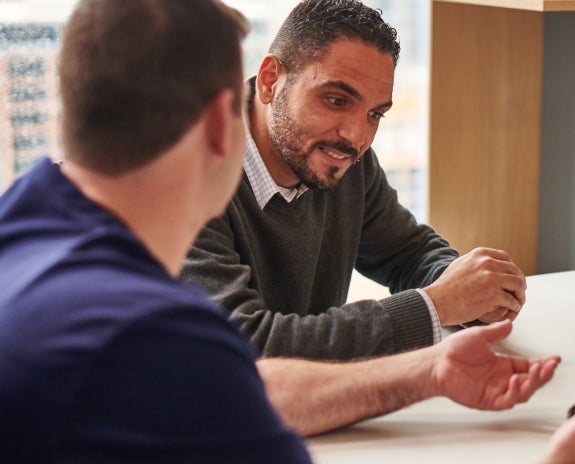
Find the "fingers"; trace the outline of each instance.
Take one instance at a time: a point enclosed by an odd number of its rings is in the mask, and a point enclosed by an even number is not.
[[[528,373],[533,364],[539,364],[541,367],[541,378],[546,381],[550,379],[555,369],[561,360],[560,356],[555,355],[544,358],[530,360],[526,358],[510,356],[506,357],[511,360],[513,372],[518,374],[523,373]]]
[[[530,364],[529,372],[521,374],[514,374],[510,377],[507,390],[504,394],[495,399],[493,406],[493,410],[498,410],[509,409],[519,403],[526,402],[537,389],[537,379],[540,373],[541,367],[539,363]]]
[[[510,297],[514,298],[517,303],[515,304],[511,302],[499,305],[510,309],[518,311],[525,302],[526,281],[524,273],[521,270],[511,259],[508,253],[502,250],[498,250],[489,248],[477,248],[468,253],[475,259],[482,263],[480,267],[497,275],[501,289],[509,293]]]
[[[490,248],[480,247],[482,248],[476,248],[467,254],[475,259],[482,260],[487,267],[494,271],[502,272],[508,274],[515,275],[523,279],[524,275],[520,268],[514,263],[508,253],[504,251]]]
[[[534,360],[532,361],[526,358],[513,356],[508,356],[508,359],[511,361],[513,373],[528,373],[531,366],[533,364],[540,361]]]
[[[505,305],[511,309],[517,308],[515,309],[519,310],[526,300],[525,290],[526,292],[526,281],[524,275],[517,275],[508,273],[501,275],[501,288],[509,297],[510,305]]]
[[[525,302],[526,279],[523,273],[511,260],[506,252],[487,248],[477,248],[453,261],[436,281],[423,289],[434,303],[441,325],[449,325],[460,324],[478,319],[484,322],[490,323],[506,319],[514,319]]]
[[[510,311],[506,308],[501,307],[497,307],[496,309],[483,315],[478,320],[485,323],[492,323],[502,321],[507,319],[514,320],[517,314],[516,312]]]
[[[470,255],[488,256],[497,260],[502,261],[512,262],[510,255],[506,251],[492,248],[484,247],[477,247],[469,252]]]
[[[556,356],[552,356],[541,360],[527,361],[529,369],[525,370],[525,365],[521,360],[517,360],[517,366],[519,369],[514,376],[519,384],[519,393],[518,402],[526,402],[534,392],[548,382],[552,377],[560,361],[560,357]],[[516,365],[514,362],[514,368]]]
[[[508,319],[512,321],[516,319],[525,301],[525,294],[520,295],[518,296],[510,291],[505,289],[494,292],[491,302],[496,305],[495,309],[484,314],[477,319],[485,323],[491,323],[501,321]]]
[[[517,402],[520,403],[526,402],[532,395],[535,391],[545,383],[542,378],[541,374],[542,366],[540,362],[535,362],[531,364],[531,365],[527,374],[527,380],[522,382],[524,376],[520,374],[516,376],[519,387]]]
[[[483,322],[490,323],[496,321],[503,320],[504,318],[515,319],[526,300],[526,281],[525,276],[519,267],[514,263],[505,251],[487,248],[478,248],[468,253],[468,259],[475,264],[471,266],[476,275],[481,276],[485,297],[490,304],[485,313],[477,318]],[[511,311],[505,315],[505,311]]]
[[[560,360],[558,357],[551,357],[541,361],[534,361],[530,367],[528,374],[527,373],[528,379],[524,384],[521,384],[519,392],[519,402],[525,402],[531,397],[534,392],[544,385],[551,379]]]
[[[543,361],[541,372],[541,377],[544,383],[547,383],[552,377],[558,365],[561,361],[561,358],[558,356],[553,356]]]
[[[513,361],[514,368],[516,365],[519,371],[511,376],[509,381],[508,390],[499,398],[495,402],[494,409],[507,409],[512,407],[516,404],[526,402],[534,393],[551,379],[560,360],[559,356],[553,356],[545,359],[530,362],[516,357]],[[528,367],[527,371],[525,371],[525,361],[527,361]]]

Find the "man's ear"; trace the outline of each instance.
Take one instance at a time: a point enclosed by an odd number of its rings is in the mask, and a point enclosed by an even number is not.
[[[231,135],[232,130],[231,126],[233,118],[239,117],[234,112],[234,103],[236,96],[232,89],[226,88],[217,93],[208,104],[205,111],[207,141],[212,151],[219,156],[225,156],[231,149]]]
[[[271,103],[273,99],[280,78],[285,74],[285,70],[278,58],[274,55],[267,55],[261,63],[257,74],[256,83],[256,94],[258,99],[264,104]]]

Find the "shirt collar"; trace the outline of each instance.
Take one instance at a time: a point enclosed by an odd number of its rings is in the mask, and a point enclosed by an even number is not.
[[[247,151],[243,166],[250,185],[260,208],[264,209],[274,195],[279,193],[285,201],[289,203],[298,198],[309,189],[301,183],[298,187],[290,188],[284,188],[277,185],[269,172],[249,131],[249,125],[246,120],[246,139]],[[254,87],[255,79],[251,78],[248,82],[250,86],[249,103],[251,105],[255,91]]]

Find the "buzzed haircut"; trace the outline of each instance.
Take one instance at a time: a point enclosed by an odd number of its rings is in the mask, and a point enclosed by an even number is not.
[[[197,120],[208,102],[221,90],[231,87],[236,93],[235,109],[240,113],[242,96],[242,62],[240,41],[248,31],[247,21],[240,13],[217,0],[80,0],[65,27],[59,65],[60,89],[62,100],[62,137],[66,158],[104,174],[119,175],[144,165],[178,142]]]
[[[280,28],[268,51],[277,56],[288,72],[297,73],[314,60],[320,60],[335,40],[343,38],[360,41],[377,49],[382,53],[392,55],[395,66],[399,58],[400,46],[396,30],[383,20],[381,10],[373,9],[356,0],[304,0],[293,9]]]

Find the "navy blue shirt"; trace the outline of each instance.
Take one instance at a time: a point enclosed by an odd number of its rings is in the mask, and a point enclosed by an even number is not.
[[[51,463],[267,463],[307,463],[311,462],[300,438],[286,429],[269,403],[255,365],[255,356],[248,344],[200,288],[184,285],[171,278],[123,223],[86,197],[46,158],[27,175],[15,182],[0,200],[0,462]]]

